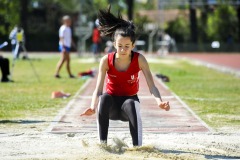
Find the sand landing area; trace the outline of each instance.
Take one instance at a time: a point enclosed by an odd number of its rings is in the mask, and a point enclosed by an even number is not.
[[[108,146],[100,146],[97,142],[97,133],[54,134],[44,133],[32,130],[40,129],[34,124],[24,126],[27,128],[19,128],[19,130],[15,130],[15,134],[0,134],[0,144],[1,148],[0,155],[0,159],[7,160],[15,160],[19,159],[23,160],[38,159],[44,159],[79,160],[83,159],[87,160],[96,159],[108,160],[113,159],[147,160],[158,159],[183,159],[181,160],[190,159],[240,159],[240,141],[239,143],[240,135],[238,134],[210,133],[187,133],[181,134],[177,133],[157,134],[152,133],[144,134],[143,138],[144,144],[142,147],[136,148],[132,148],[129,133],[119,133],[115,134],[110,132]],[[35,127],[35,129],[30,129]]]

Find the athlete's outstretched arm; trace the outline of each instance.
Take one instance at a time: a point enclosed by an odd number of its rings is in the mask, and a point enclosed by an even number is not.
[[[99,71],[97,81],[96,87],[93,93],[92,98],[91,104],[90,108],[86,109],[81,115],[81,116],[86,115],[90,116],[90,115],[94,114],[98,104],[99,100],[99,96],[101,96],[103,91],[104,82],[107,70],[108,70],[108,57],[107,55],[103,57],[100,62],[99,67]]]
[[[150,70],[149,67],[148,63],[144,56],[140,54],[139,57],[139,64],[140,68],[142,71],[144,75],[148,85],[150,92],[154,97],[159,107],[166,110],[167,112],[170,108],[170,106],[168,100],[167,102],[163,102],[158,89],[157,88],[154,83],[152,75]]]

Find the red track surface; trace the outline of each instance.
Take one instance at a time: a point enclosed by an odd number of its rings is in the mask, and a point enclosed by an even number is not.
[[[210,54],[204,53],[205,54],[200,53],[196,54],[197,53],[181,53],[179,54],[172,54],[173,56],[182,57],[190,58],[198,60],[203,61],[214,64],[231,68],[235,69],[240,70],[240,54],[232,54],[214,53],[208,53]]]

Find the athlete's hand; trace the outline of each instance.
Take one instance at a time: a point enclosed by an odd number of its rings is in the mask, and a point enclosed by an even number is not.
[[[94,114],[95,114],[95,110],[94,110],[90,108],[86,109],[80,116],[90,116]]]
[[[164,110],[168,111],[170,110],[170,106],[168,101],[166,102],[161,102],[159,105],[159,107],[162,109],[166,109]]]

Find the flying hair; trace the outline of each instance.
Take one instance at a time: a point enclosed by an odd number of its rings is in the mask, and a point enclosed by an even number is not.
[[[99,31],[101,32],[101,36],[105,37],[109,37],[113,38],[114,41],[117,35],[120,35],[124,37],[129,37],[133,43],[134,43],[136,39],[135,34],[135,26],[131,21],[127,21],[123,19],[120,13],[118,13],[118,16],[114,16],[110,11],[111,10],[111,6],[110,4],[107,10],[99,10],[98,16],[99,22]]]

